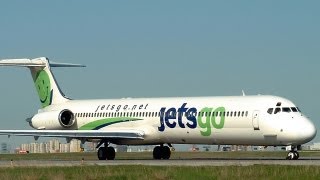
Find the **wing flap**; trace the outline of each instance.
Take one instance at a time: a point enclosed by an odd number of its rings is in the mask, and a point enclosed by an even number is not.
[[[84,138],[95,139],[93,138],[100,139],[104,138],[121,139],[138,139],[143,140],[144,133],[143,131],[135,130],[115,130],[110,131],[92,130],[0,130],[0,135],[17,136],[26,136],[47,137],[51,137],[72,138]]]

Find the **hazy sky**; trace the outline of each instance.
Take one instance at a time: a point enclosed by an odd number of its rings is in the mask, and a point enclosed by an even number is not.
[[[87,64],[87,69],[54,69],[57,80],[67,96],[77,99],[99,98],[146,97],[179,96],[210,96],[241,95],[242,88],[248,94],[269,94],[286,97],[294,102],[316,125],[320,133],[319,115],[320,69],[320,20],[319,1],[185,1],[75,1],[27,1],[9,0],[0,3],[0,59],[11,58],[33,58],[45,56],[54,61]],[[0,119],[1,129],[31,129],[24,120],[35,113],[40,106],[28,69],[10,68],[0,68]],[[12,146],[26,140],[25,138],[11,138],[1,137],[0,142],[14,142]],[[314,141],[320,141],[320,135],[317,136]],[[31,143],[32,138],[26,138]]]

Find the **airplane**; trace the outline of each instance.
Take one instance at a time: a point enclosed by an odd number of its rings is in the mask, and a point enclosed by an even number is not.
[[[25,119],[34,130],[0,130],[0,135],[17,136],[33,136],[36,140],[40,137],[54,137],[65,138],[68,142],[72,139],[79,139],[83,143],[89,141],[98,142],[97,149],[98,160],[115,160],[115,149],[109,144],[124,145],[155,145],[153,152],[153,159],[170,159],[172,144],[197,144],[220,145],[245,145],[268,146],[287,146],[289,150],[286,159],[295,160],[299,158],[298,150],[302,149],[301,145],[310,141],[316,136],[317,130],[312,121],[302,114],[299,108],[289,100],[281,97],[268,95],[234,96],[206,97],[178,97],[156,98],[125,98],[119,99],[73,100],[63,94],[51,70],[52,67],[84,67],[83,65],[51,62],[45,57],[31,59],[5,59],[0,61],[0,66],[12,66],[29,68],[41,103],[41,108],[33,117]]]

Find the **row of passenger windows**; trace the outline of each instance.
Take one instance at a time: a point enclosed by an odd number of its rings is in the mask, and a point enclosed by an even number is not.
[[[160,112],[111,112],[107,113],[103,112],[105,113],[75,113],[75,116],[78,117],[124,117],[122,116],[131,117],[158,117],[160,116]]]
[[[272,113],[276,114],[280,112],[288,112],[286,113],[295,112],[301,112],[299,108],[297,107],[281,107],[283,108],[278,107],[276,108],[270,108],[266,111],[270,114],[272,114]]]
[[[103,112],[105,113],[75,113],[75,116],[78,117],[125,117],[158,117],[160,116],[160,112],[107,112],[109,113]],[[228,111],[226,112],[198,112],[197,115],[200,116],[210,116],[236,117],[247,117],[248,115],[248,111]],[[173,117],[179,114],[177,113],[174,114],[173,111],[171,114],[167,114],[167,116],[169,116]],[[196,114],[190,114],[184,113],[185,116],[196,116]]]

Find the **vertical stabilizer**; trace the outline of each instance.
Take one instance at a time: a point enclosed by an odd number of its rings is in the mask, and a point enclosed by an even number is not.
[[[0,61],[0,66],[10,66],[27,67],[30,69],[35,86],[37,92],[43,109],[44,108],[50,105],[59,104],[63,103],[69,100],[62,92],[59,87],[55,79],[53,73],[52,75],[51,67],[85,67],[82,65],[73,64],[59,63],[50,63],[48,59],[44,57],[33,59],[9,59]]]

